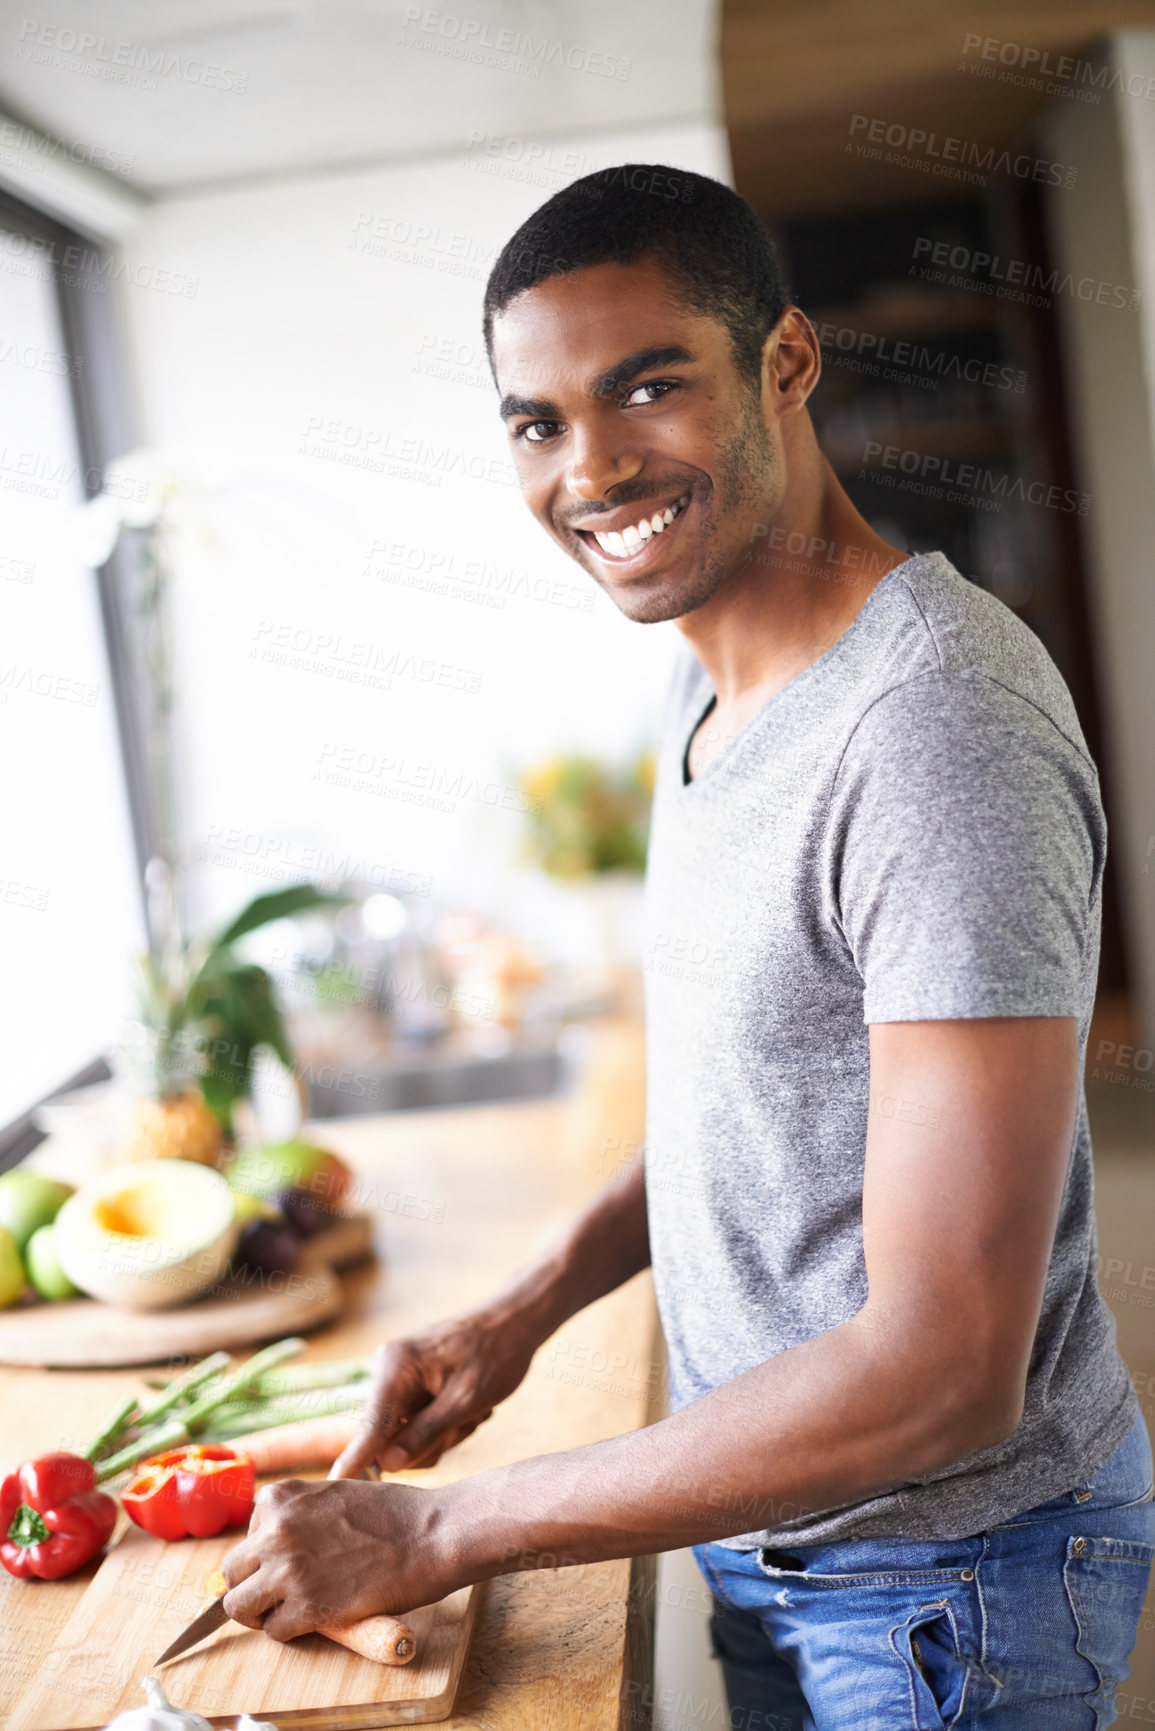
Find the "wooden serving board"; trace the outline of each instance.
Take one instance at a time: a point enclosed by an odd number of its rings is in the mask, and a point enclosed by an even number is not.
[[[366,1660],[317,1634],[284,1645],[229,1621],[206,1642],[155,1671],[174,1705],[196,1709],[216,1726],[232,1728],[242,1712],[274,1722],[280,1731],[363,1731],[376,1727],[433,1722],[450,1716],[476,1612],[477,1587],[467,1587],[440,1602],[405,1615],[418,1640],[418,1656],[406,1667],[389,1667]],[[207,1578],[241,1536],[239,1530],[211,1539],[165,1543],[127,1524],[7,1722],[8,1731],[94,1731],[120,1712],[147,1704],[140,1680],[153,1669],[154,1660],[208,1602]],[[27,1583],[36,1592],[43,1583]]]
[[[64,1368],[106,1368],[148,1364],[186,1357],[196,1359],[212,1352],[305,1332],[335,1318],[342,1306],[342,1288],[336,1271],[366,1257],[372,1250],[372,1227],[369,1215],[353,1214],[318,1234],[303,1247],[298,1267],[290,1276],[226,1280],[198,1300],[163,1311],[135,1311],[86,1298],[24,1305],[0,1313],[0,1364]]]

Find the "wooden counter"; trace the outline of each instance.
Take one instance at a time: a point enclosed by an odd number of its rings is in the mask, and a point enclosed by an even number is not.
[[[341,1321],[313,1336],[309,1356],[343,1358],[479,1301],[532,1256],[627,1157],[643,1129],[642,1033],[636,1020],[606,1020],[593,1027],[589,1057],[573,1093],[564,1099],[326,1122],[319,1130],[357,1169],[357,1202],[375,1212],[380,1260],[347,1277],[347,1305]],[[450,1727],[498,1731],[641,1731],[648,1725],[653,1599],[651,1559],[507,1576],[485,1585],[469,1659]],[[641,1426],[656,1417],[661,1371],[659,1335],[648,1273],[578,1315],[539,1350],[525,1384],[450,1458],[461,1473],[598,1440]],[[83,1448],[117,1400],[141,1385],[136,1371],[0,1371],[0,1467],[7,1472],[23,1458],[60,1447]],[[50,1660],[55,1641],[93,1573],[93,1566],[64,1582],[22,1583],[0,1571],[0,1724],[32,1677]]]

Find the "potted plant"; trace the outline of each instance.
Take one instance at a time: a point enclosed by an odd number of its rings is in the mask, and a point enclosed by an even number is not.
[[[132,1066],[139,1091],[128,1152],[131,1159],[175,1158],[219,1165],[224,1146],[233,1139],[235,1104],[250,1095],[257,1050],[269,1047],[286,1068],[292,1070],[293,1055],[273,980],[265,968],[243,959],[236,947],[245,936],[271,922],[325,906],[341,906],[348,898],[303,883],[257,896],[214,936],[188,943],[181,938],[169,876],[157,860],[149,865],[150,926],[155,937],[151,949],[139,962],[140,1039]]]

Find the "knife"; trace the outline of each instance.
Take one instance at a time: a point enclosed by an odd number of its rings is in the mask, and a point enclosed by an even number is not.
[[[157,1666],[183,1653],[215,1632],[228,1618],[224,1605],[224,1594],[222,1593],[207,1606],[165,1650],[155,1662]]]
[[[364,1657],[387,1665],[405,1665],[416,1656],[417,1642],[412,1630],[396,1619],[383,1615],[374,1615],[344,1627],[326,1627],[317,1631]],[[222,1591],[165,1650],[153,1664],[158,1666],[182,1654],[211,1635],[228,1619]]]

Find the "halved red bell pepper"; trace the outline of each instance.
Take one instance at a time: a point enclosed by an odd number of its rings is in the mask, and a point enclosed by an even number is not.
[[[143,1461],[120,1497],[126,1512],[134,1522],[152,1535],[170,1541],[186,1536],[212,1537],[228,1526],[246,1525],[253,1510],[256,1471],[250,1459],[223,1445],[193,1444],[168,1451]]]
[[[25,1463],[0,1484],[0,1561],[9,1573],[20,1578],[60,1579],[82,1567],[109,1539],[117,1518],[116,1499],[96,1488],[96,1469],[88,1459],[60,1451]]]

